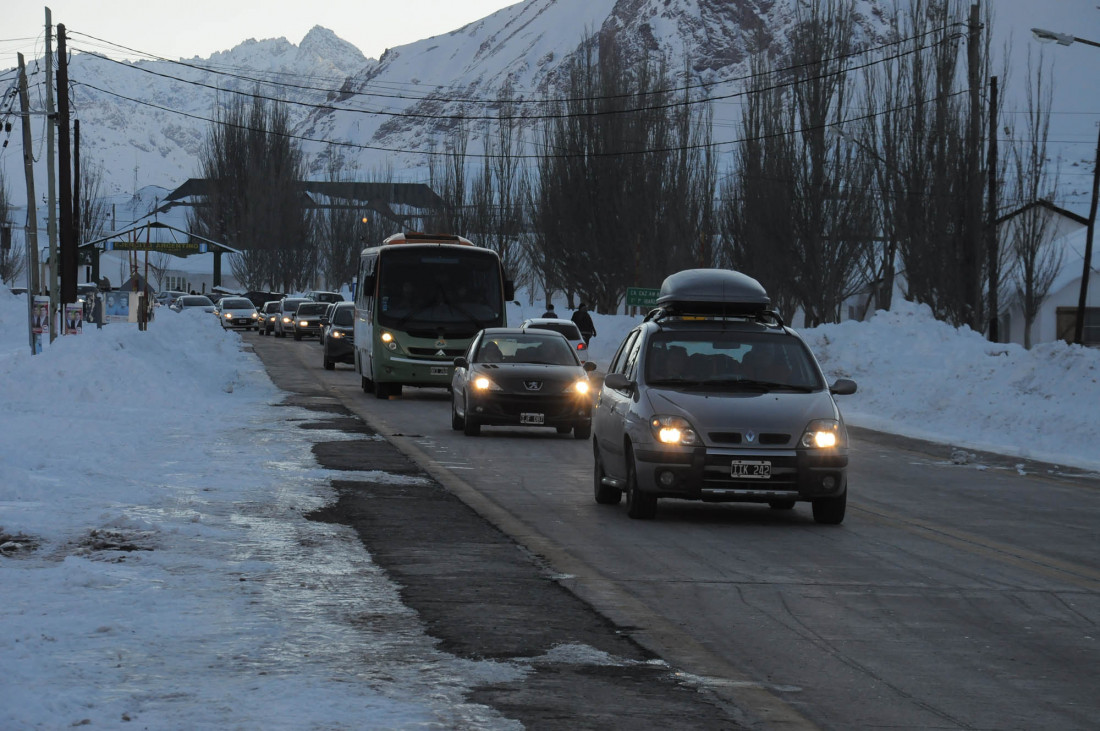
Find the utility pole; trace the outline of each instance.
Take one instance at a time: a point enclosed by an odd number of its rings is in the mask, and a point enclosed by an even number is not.
[[[58,317],[59,303],[58,268],[58,254],[56,216],[55,143],[56,113],[54,105],[53,81],[52,14],[48,6],[45,10],[45,47],[47,122],[47,166],[48,182],[47,203],[48,207],[47,220],[47,231],[49,239],[49,279],[47,284],[50,301],[49,309],[50,327],[50,342],[54,342],[60,321]]]
[[[32,355],[36,353],[35,340],[32,324],[34,296],[40,290],[38,281],[40,272],[38,258],[37,230],[38,226],[36,209],[33,170],[32,137],[30,123],[28,87],[24,57],[17,53],[19,72],[19,94],[22,123],[23,154],[27,193],[27,220],[25,230],[25,244],[28,276],[27,280],[28,320],[28,331]]]
[[[83,230],[81,224],[81,208],[82,204],[81,196],[80,161],[80,122],[78,118],[73,123],[73,223],[75,246],[74,244],[75,270],[78,274],[80,270],[80,246],[83,242]]]
[[[980,2],[975,2],[971,5],[968,34],[968,81],[970,89],[970,109],[967,145],[967,194],[966,231],[963,236],[963,272],[964,302],[971,310],[967,316],[968,323],[976,330],[981,329],[981,281],[979,263],[983,243],[981,207],[983,197],[979,153],[981,122],[980,41]]]
[[[997,180],[998,153],[997,138],[998,112],[998,78],[994,75],[991,79],[989,137],[988,183],[988,220],[986,226],[986,242],[989,300],[989,321],[988,341],[999,342],[999,299],[998,234],[996,226],[998,205]]]
[[[1088,286],[1091,275],[1091,263],[1098,203],[1100,196],[1100,137],[1098,137],[1096,162],[1094,166],[1094,177],[1090,212],[1087,229],[1082,279],[1078,303],[1074,342],[1079,345],[1083,343],[1084,324],[1087,301]]]
[[[77,267],[76,242],[73,218],[73,196],[68,75],[65,24],[57,24],[58,50],[57,81],[58,108],[59,176],[60,210],[60,261],[58,270],[60,285],[60,302],[64,304],[75,303],[77,299],[76,276]]]

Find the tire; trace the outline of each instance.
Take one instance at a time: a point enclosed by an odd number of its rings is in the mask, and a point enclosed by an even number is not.
[[[595,501],[599,504],[606,505],[618,505],[622,496],[622,491],[609,485],[605,485],[602,481],[606,474],[603,468],[598,446],[593,445],[594,457],[593,484]]]
[[[286,333],[284,332],[286,331],[276,331],[274,335],[278,338],[285,338]]]
[[[471,437],[480,435],[480,423],[471,414],[467,403],[464,402],[464,418],[463,431],[465,435]]]
[[[293,337],[295,341],[300,341],[302,340],[302,336],[299,332],[295,332]]]
[[[385,400],[389,398],[391,392],[390,389],[390,384],[374,382],[374,391],[375,395],[378,399]]]
[[[820,524],[833,525],[839,525],[844,520],[846,509],[846,500],[847,494],[846,493],[838,497],[824,498],[813,499],[812,506],[814,521]]]
[[[572,425],[560,425],[556,427],[557,434],[568,434],[572,429]]]
[[[361,387],[364,393],[373,393],[374,389],[374,385],[372,381],[365,376],[361,376]]]
[[[591,421],[586,421],[582,422],[577,422],[573,427],[574,438],[578,440],[586,440],[590,438],[592,426],[591,425]]]
[[[459,416],[456,408],[454,399],[452,396],[451,403],[451,426],[452,430],[460,431],[464,429],[464,417]]]
[[[773,500],[768,503],[771,508],[777,510],[789,510],[795,508],[796,500]]]
[[[323,358],[323,366],[325,370],[331,371],[335,370],[335,362],[331,360],[327,358]]]
[[[657,496],[645,493],[638,488],[635,463],[632,451],[628,449],[626,456],[627,478],[627,508],[628,516],[634,519],[652,520],[655,516],[657,504]]]

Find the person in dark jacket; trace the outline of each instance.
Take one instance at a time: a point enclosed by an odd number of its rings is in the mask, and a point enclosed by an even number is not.
[[[596,332],[586,304],[582,302],[574,312],[571,319],[577,326],[587,346],[592,337],[596,337]]]
[[[549,304],[546,312],[541,315],[542,318],[559,318],[554,308],[554,304]]]

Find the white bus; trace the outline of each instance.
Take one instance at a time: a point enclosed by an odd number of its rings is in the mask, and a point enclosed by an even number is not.
[[[363,390],[383,399],[400,394],[403,386],[450,387],[454,358],[463,354],[474,335],[483,328],[506,326],[506,302],[514,297],[514,283],[505,276],[498,254],[459,236],[408,232],[393,235],[378,245],[362,250],[355,296],[355,371],[360,375]]]

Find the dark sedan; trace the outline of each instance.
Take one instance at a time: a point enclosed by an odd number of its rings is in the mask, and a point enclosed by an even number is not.
[[[294,314],[293,334],[294,340],[300,340],[304,337],[321,337],[321,319],[327,308],[327,304],[322,302],[305,301],[298,306]]]
[[[329,321],[323,332],[322,340],[323,350],[323,365],[326,370],[334,370],[336,363],[354,364],[354,318],[355,308],[353,302],[335,303],[329,317]]]
[[[558,333],[541,329],[507,328],[492,328],[478,332],[464,356],[455,359],[452,383],[452,428],[472,437],[478,435],[482,425],[553,427],[562,435],[572,431],[576,439],[587,439],[591,434],[592,388],[587,374],[597,366],[591,362],[581,363],[564,337]]]

